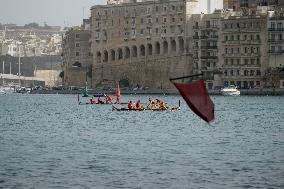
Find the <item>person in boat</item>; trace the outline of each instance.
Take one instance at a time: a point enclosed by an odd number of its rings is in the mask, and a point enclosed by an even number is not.
[[[133,104],[132,106],[132,101],[129,101],[128,104],[128,109],[130,110],[134,109]]]
[[[111,104],[112,100],[110,96],[108,95],[107,95],[105,100],[106,100],[107,105],[108,104]]]
[[[92,104],[96,104],[95,99],[92,97],[90,100],[91,105]]]
[[[139,99],[138,101],[137,101],[135,106],[137,107],[135,108],[141,110],[145,108],[141,105],[141,103]]]
[[[164,101],[160,100],[159,101],[159,109],[163,110],[167,109],[166,104]],[[158,100],[158,99],[157,98],[157,100]]]
[[[98,102],[96,103],[100,104],[104,104],[104,103],[101,99],[99,95],[98,100]]]
[[[149,103],[148,108],[155,109],[157,108],[157,103],[154,101],[156,100],[154,100],[150,98],[149,97],[149,101],[150,105]]]

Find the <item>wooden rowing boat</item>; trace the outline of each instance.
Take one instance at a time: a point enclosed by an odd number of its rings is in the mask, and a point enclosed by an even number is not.
[[[114,106],[112,106],[112,111],[175,111],[180,110],[180,107],[169,107],[165,109],[156,108],[154,109],[149,108],[137,109],[120,108],[118,108]]]

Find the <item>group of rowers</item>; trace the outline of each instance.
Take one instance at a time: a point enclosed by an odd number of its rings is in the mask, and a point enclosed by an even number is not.
[[[165,102],[159,99],[154,100],[154,99],[149,98],[149,105],[147,105],[147,109],[159,109],[163,110],[167,109],[166,104]],[[129,101],[128,104],[128,109],[132,110],[136,109],[134,110],[143,110],[145,109],[142,105],[139,99],[135,104],[135,106],[133,106],[132,101]]]
[[[98,97],[97,102],[96,102],[94,97],[91,98],[90,101],[91,104],[111,104],[112,103],[112,99],[111,96],[107,95],[105,97],[105,101],[102,100],[100,96]],[[119,103],[119,101],[117,98],[115,103]]]

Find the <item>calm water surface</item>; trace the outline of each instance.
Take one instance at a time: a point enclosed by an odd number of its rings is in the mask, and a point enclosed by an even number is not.
[[[212,97],[216,107],[216,120],[209,126],[192,113],[183,102],[182,110],[174,112],[111,112],[111,106],[101,106],[91,105],[77,106],[77,97],[72,95],[21,95],[15,94],[10,96],[0,95],[0,188],[137,188],[153,189],[168,188],[284,188],[284,97],[263,97],[251,96],[229,97],[216,96]],[[180,96],[154,96],[163,99],[171,105],[176,105]],[[129,99],[147,101],[148,96],[123,96],[124,101]]]

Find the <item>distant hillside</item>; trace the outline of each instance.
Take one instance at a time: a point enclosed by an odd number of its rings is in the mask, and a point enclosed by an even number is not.
[[[33,76],[35,65],[38,70],[61,70],[61,56],[56,55],[58,56],[51,56],[31,57],[25,57],[21,58],[21,63],[22,61],[21,68],[21,75],[26,76]],[[0,56],[0,72],[3,73],[3,60],[5,63],[5,74],[9,74],[10,72],[10,61],[11,63],[11,68],[12,74],[17,74],[19,69],[18,62],[18,57],[6,56]]]

